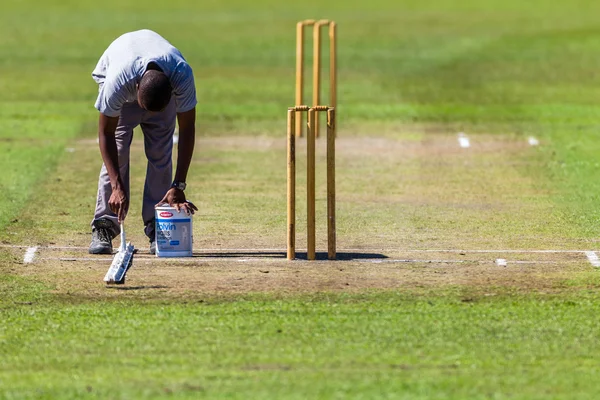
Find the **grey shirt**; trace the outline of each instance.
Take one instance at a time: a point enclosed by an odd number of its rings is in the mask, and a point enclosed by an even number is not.
[[[96,109],[106,116],[113,117],[119,116],[124,103],[137,101],[137,84],[146,70],[148,64],[153,63],[157,64],[170,80],[176,102],[176,109],[177,113],[188,111],[195,107],[197,103],[193,71],[180,52],[165,39],[158,34],[150,30],[140,30],[124,34],[112,42],[101,57],[92,73],[92,77],[99,85],[99,94],[95,104]]]

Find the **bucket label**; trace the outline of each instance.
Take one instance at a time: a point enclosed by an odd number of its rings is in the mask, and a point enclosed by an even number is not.
[[[176,219],[168,220],[156,219],[156,230],[157,248],[161,251],[191,251],[191,220]]]
[[[192,218],[183,212],[178,213],[175,209],[174,211],[156,209],[156,221],[155,225],[156,231],[156,252],[157,256],[192,256]]]
[[[158,226],[158,231],[162,233],[165,232],[173,231],[177,230],[177,226],[173,223],[169,221],[165,221],[167,222],[157,222]]]

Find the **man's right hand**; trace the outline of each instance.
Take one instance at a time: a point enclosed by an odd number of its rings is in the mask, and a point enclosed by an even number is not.
[[[99,144],[101,155],[111,183],[112,193],[108,203],[109,208],[117,215],[119,223],[122,223],[128,211],[129,203],[123,187],[123,182],[120,176],[118,156],[118,151],[115,136],[115,132],[118,125],[119,117],[108,117],[101,113],[99,114]]]
[[[121,224],[124,220],[128,211],[129,202],[125,193],[121,188],[113,188],[108,204],[111,210],[117,215],[119,224],[120,222]]]

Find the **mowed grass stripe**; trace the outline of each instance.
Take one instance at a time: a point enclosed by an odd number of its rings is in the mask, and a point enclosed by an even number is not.
[[[65,154],[64,146],[60,141],[41,145],[28,142],[0,142],[0,152],[4,155],[0,159],[0,205],[0,230],[4,230],[4,237],[12,229],[7,227],[10,223],[15,224],[19,222],[22,210],[30,204],[32,200],[36,202],[44,203],[48,200],[36,198],[39,194],[39,190],[43,183],[44,178],[53,175],[58,159]]]
[[[33,202],[37,205],[37,215],[42,214],[48,202],[63,204],[62,194],[70,190],[62,184],[58,185],[55,192],[40,197],[42,186],[52,179],[57,179],[54,175],[59,162],[71,163],[72,161],[64,149],[71,146],[85,124],[80,114],[81,105],[74,102],[66,102],[62,104],[27,101],[8,102],[3,100],[0,104],[0,151],[3,155],[0,159],[0,218],[0,237],[7,238],[12,228],[7,228],[9,223],[18,225],[22,210]]]
[[[283,263],[271,253],[257,263],[240,263],[245,256],[231,252],[182,262],[142,260],[130,271],[128,281],[134,297],[180,299],[178,292],[194,296],[217,292],[245,293],[255,291],[298,291],[396,289],[421,285],[453,285],[513,287],[517,290],[557,288],[569,277],[588,273],[589,264],[579,251],[583,248],[575,230],[555,217],[544,187],[521,173],[522,168],[536,168],[536,149],[529,146],[521,136],[475,135],[472,147],[463,150],[456,144],[456,134],[410,131],[402,141],[385,138],[338,138],[338,245],[341,261],[330,266],[320,265],[312,268],[300,263]],[[188,197],[200,206],[194,225],[195,249],[283,249],[285,242],[285,139],[233,137],[200,138],[193,163],[196,174],[190,175]],[[59,251],[61,259],[53,259],[43,251],[27,271],[53,287],[56,295],[120,297],[121,291],[106,292],[101,280],[106,268],[103,263],[84,260],[90,236],[89,224],[95,202],[95,183],[101,161],[94,140],[83,139],[76,142],[70,163],[60,165],[56,175],[60,181],[49,181],[42,189],[51,194],[64,182],[69,182],[72,189],[66,196],[66,205],[49,205],[44,216],[36,215],[33,204],[23,215],[22,224],[33,228],[13,232],[14,243],[52,244],[61,247],[77,246]],[[136,131],[132,153],[132,203],[128,220],[128,236],[137,248],[145,252],[149,244],[142,232],[140,209],[146,159],[141,146],[141,132]],[[544,249],[551,245],[558,253],[549,254],[532,253],[507,256],[500,249]],[[319,251],[325,251],[325,223],[319,226]],[[493,261],[498,258],[510,259],[510,268],[496,268]],[[299,206],[298,231],[304,231],[303,215],[305,207]],[[299,234],[299,252],[305,252],[305,235]],[[418,251],[439,249],[439,254],[415,255]],[[324,176],[320,175],[319,184],[324,202]],[[319,146],[319,160],[324,166],[324,149]],[[374,259],[378,259],[387,266],[374,268]],[[299,154],[305,154],[303,141],[299,141]],[[304,174],[299,172],[299,188],[305,180]],[[466,249],[451,255],[443,250]],[[305,156],[299,156],[298,165],[303,166]],[[497,254],[477,253],[499,249]],[[304,204],[304,195],[299,194],[299,203]],[[547,224],[551,217],[558,223]],[[71,162],[81,167],[73,170]]]
[[[541,175],[539,159],[544,156],[528,145],[521,136],[474,135],[469,150],[458,147],[455,134],[413,132],[406,139],[372,138],[337,138],[338,248],[473,249],[516,248],[531,249],[586,249],[578,239],[577,227],[564,222],[560,210],[554,209],[547,182],[532,180],[527,174],[532,172]],[[285,139],[232,137],[204,138],[200,134],[188,184],[187,197],[201,207],[195,219],[195,248],[277,248],[285,245]],[[97,177],[101,161],[95,141],[86,139],[77,142],[57,171],[55,180],[46,182],[43,189],[49,197],[67,183],[71,189],[60,204],[48,204],[45,216],[37,215],[33,203],[22,217],[24,224],[32,229],[15,231],[10,243],[45,245],[50,237],[65,235],[60,245],[86,246],[89,236],[89,225],[95,205]],[[128,220],[132,239],[141,247],[147,247],[147,240],[142,234],[140,211],[146,164],[140,131],[136,131],[131,156],[132,203]],[[305,249],[305,140],[298,140],[298,170],[297,217],[299,250]],[[319,140],[317,178],[318,245],[325,250],[326,231],[325,216],[325,148]]]
[[[593,363],[588,356],[594,352],[599,325],[587,316],[598,311],[593,296],[562,297],[481,297],[461,294],[411,298],[405,295],[384,293],[364,295],[322,295],[278,300],[248,297],[232,301],[207,298],[203,303],[172,305],[142,304],[127,302],[74,305],[59,307],[40,307],[32,314],[29,306],[18,305],[4,312],[6,324],[0,328],[5,345],[2,359],[14,367],[0,372],[7,398],[61,397],[67,399],[85,397],[222,398],[304,398],[359,397],[430,398],[435,397],[484,399],[491,391],[499,398],[527,399],[588,397],[596,391]],[[126,379],[115,379],[113,371],[116,367]],[[13,324],[18,324],[19,330],[5,330]]]

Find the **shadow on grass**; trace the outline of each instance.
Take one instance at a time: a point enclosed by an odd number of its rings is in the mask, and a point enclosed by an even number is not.
[[[139,290],[160,289],[168,289],[169,287],[170,286],[160,285],[145,285],[135,286],[115,285],[107,285],[106,288],[108,289],[126,291]]]
[[[261,251],[247,252],[235,251],[237,252],[223,252],[201,253],[194,253],[193,257],[196,258],[279,258],[286,258],[286,252]]]
[[[208,253],[194,254],[193,258],[265,258],[284,259],[288,256],[286,252],[216,252],[212,253]],[[385,259],[389,257],[382,254],[376,253],[360,253],[338,252],[337,254],[336,261],[346,261],[372,259]],[[325,252],[316,252],[316,260],[328,260],[328,254]],[[307,260],[307,252],[296,252],[296,259],[301,260]]]
[[[384,259],[389,258],[385,255],[377,253],[339,252],[338,252],[336,255],[336,261],[351,261],[355,260],[378,259]],[[316,260],[328,260],[328,256],[327,252],[316,252]],[[302,253],[296,252],[296,258],[302,260],[307,260],[307,252]]]

